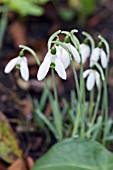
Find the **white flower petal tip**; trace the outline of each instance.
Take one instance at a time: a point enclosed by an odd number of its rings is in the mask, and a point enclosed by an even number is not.
[[[69,43],[69,45],[68,46],[73,56],[76,61],[76,62],[80,63],[80,56],[77,50],[73,45]]]
[[[17,63],[18,58],[19,57],[15,58],[10,61],[9,62],[6,66],[4,70],[4,72],[8,74],[8,73],[12,71],[12,70],[15,66]]]
[[[82,59],[82,63],[84,64],[89,56],[90,54],[90,47],[88,45],[84,44],[80,44],[80,51]]]
[[[24,80],[27,81],[29,80],[29,73],[28,66],[26,62],[26,60],[22,62],[20,68],[21,75]]]
[[[37,78],[39,81],[43,80],[46,76],[49,70],[51,62],[51,59],[48,57],[46,57],[40,66],[37,74]]]
[[[21,57],[19,56],[15,58],[10,61],[6,66],[4,72],[7,73],[11,72],[13,68],[17,65],[20,65],[20,69],[19,67],[21,75],[24,80],[28,81],[29,77],[29,74],[28,65],[26,57]]]
[[[61,59],[56,58],[55,63],[55,69],[59,76],[60,77],[65,80],[67,79],[65,78],[67,78],[65,69],[61,61],[59,60]]]
[[[107,56],[104,50],[102,48],[100,54],[100,55],[102,67],[105,68],[107,67]]]
[[[88,91],[91,91],[94,87],[95,83],[97,87],[99,87],[101,82],[100,80],[100,76],[98,72],[97,71],[92,69],[89,69],[87,70],[83,73],[83,77],[86,78],[87,77],[86,83],[86,87]]]

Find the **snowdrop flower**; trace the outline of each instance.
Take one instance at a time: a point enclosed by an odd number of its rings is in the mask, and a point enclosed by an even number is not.
[[[93,69],[89,69],[87,70],[83,73],[83,77],[85,78],[88,77],[86,83],[87,90],[91,91],[93,88],[96,82],[97,87],[101,86],[100,85],[100,76],[99,73],[95,70]]]
[[[70,64],[70,58],[68,53],[62,46],[58,45],[57,47],[56,45],[56,54],[61,61],[65,69],[67,69],[67,68]]]
[[[98,62],[99,58],[101,59],[101,64],[103,68],[106,68],[107,66],[107,56],[105,52],[102,48],[97,47],[93,49],[91,56],[90,63],[90,67],[94,66],[93,65],[93,62]]]
[[[82,59],[82,60],[83,65],[89,56],[90,54],[90,47],[86,44],[82,43],[81,45],[80,43],[80,51]]]
[[[22,56],[24,57],[21,57],[19,56],[15,58],[10,61],[9,62],[6,66],[4,72],[7,73],[11,72],[12,70],[15,66],[20,69],[20,71],[21,75],[24,80],[28,81],[29,77],[28,63],[26,57]]]
[[[39,70],[37,74],[38,81],[39,80],[40,80],[44,79],[48,72],[50,67],[51,67],[51,66],[55,68],[55,70],[61,78],[65,80],[66,78],[66,72],[63,64],[60,59],[59,59],[57,51],[56,53],[56,49],[55,47],[53,51],[53,47],[52,49],[48,51],[46,55],[44,60],[40,66]]]

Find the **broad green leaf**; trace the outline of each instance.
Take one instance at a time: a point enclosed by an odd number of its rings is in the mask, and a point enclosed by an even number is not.
[[[16,138],[14,135],[14,134],[5,116],[0,112],[0,159],[2,159],[8,163],[12,163],[16,158],[20,158],[22,156],[22,152],[18,145]]]
[[[113,170],[113,154],[111,153],[100,144],[94,141],[71,139],[67,139],[63,141],[58,143],[51,148],[43,157],[36,161],[36,162],[32,170]]]
[[[44,10],[41,6],[38,5],[38,1],[34,0],[2,0],[2,2],[6,4],[10,9],[18,13],[23,16],[30,15],[32,15],[39,16],[43,14]],[[46,1],[45,2],[46,4]]]

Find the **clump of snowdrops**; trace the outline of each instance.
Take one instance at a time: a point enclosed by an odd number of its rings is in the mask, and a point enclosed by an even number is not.
[[[38,71],[37,76],[38,81],[45,79],[45,89],[44,93],[48,94],[49,99],[52,107],[53,114],[52,119],[47,119],[39,105],[36,109],[36,113],[40,118],[43,122],[53,134],[58,141],[65,138],[66,125],[65,118],[68,114],[68,122],[71,126],[71,129],[69,133],[68,137],[81,138],[85,138],[97,140],[105,144],[113,139],[113,136],[111,132],[112,120],[108,116],[108,103],[107,80],[109,64],[109,57],[110,55],[108,42],[100,35],[98,36],[99,40],[98,44],[96,46],[94,40],[91,35],[86,32],[82,32],[84,38],[83,42],[80,42],[76,35],[78,31],[75,29],[69,32],[60,30],[56,32],[49,38],[48,43],[48,50],[44,59],[41,64],[35,52],[31,48],[22,45],[18,46],[23,49],[20,51],[19,56],[13,59],[6,65],[5,69],[5,73],[11,72],[14,67],[20,69],[20,73],[22,77],[25,81],[29,81],[29,72],[27,59],[24,55],[24,51],[26,50],[30,52],[36,60],[39,67]],[[64,105],[64,109],[61,109],[60,107],[56,84],[55,77],[56,72],[60,78],[68,82],[66,71],[70,65],[71,65],[75,82],[75,88],[73,92],[70,88],[71,98],[71,102],[67,104],[65,99]],[[54,95],[50,92],[49,88],[49,84],[45,77],[46,77],[50,69],[53,83],[53,89]],[[80,66],[80,71],[78,75],[74,64],[76,61]],[[84,70],[84,63],[88,60],[89,66],[87,70]],[[59,36],[60,34],[64,34],[64,41],[62,42]],[[86,91],[89,95],[89,99],[86,100]]]

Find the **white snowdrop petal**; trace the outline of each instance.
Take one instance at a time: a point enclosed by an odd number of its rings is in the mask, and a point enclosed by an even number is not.
[[[82,58],[82,63],[85,63],[86,59],[89,57],[90,53],[90,47],[88,45],[84,44],[80,44],[80,50]]]
[[[101,51],[100,55],[102,67],[105,68],[107,67],[107,56],[104,50],[102,48]]]
[[[96,83],[97,87],[99,87],[101,82],[100,78],[100,74],[96,71],[95,71]]]
[[[97,62],[99,59],[100,52],[100,48],[96,47],[98,48],[94,48],[91,55],[90,62],[90,67],[92,67],[93,66],[93,62]]]
[[[77,50],[73,45],[69,43],[68,46],[75,60],[79,63],[80,63],[80,56]]]
[[[92,90],[93,86],[94,88],[95,80],[95,76],[94,71],[91,71],[87,79],[86,86],[88,91],[89,89],[89,91]]]
[[[66,80],[66,72],[64,67],[61,61],[59,60],[61,59],[56,58],[55,61],[55,69],[58,74],[62,79]]]
[[[60,59],[61,59],[61,60],[63,64],[65,69],[69,66],[70,62],[70,60],[68,52],[64,49],[62,51],[62,56],[58,58]]]
[[[92,70],[90,69],[89,69],[83,72],[83,78],[86,78],[90,72]]]
[[[50,57],[46,57],[40,66],[38,71],[37,76],[38,80],[40,80],[44,79],[47,74],[48,73],[51,62],[51,58]]]
[[[17,63],[18,57],[15,58],[10,61],[9,62],[6,66],[4,72],[7,73],[11,72],[11,71]]]
[[[63,47],[59,45],[54,47],[56,47],[56,54],[59,58],[60,56],[61,58]]]
[[[22,58],[20,69],[20,72],[23,79],[27,81],[29,80],[29,71],[28,66],[26,62],[26,58]]]

